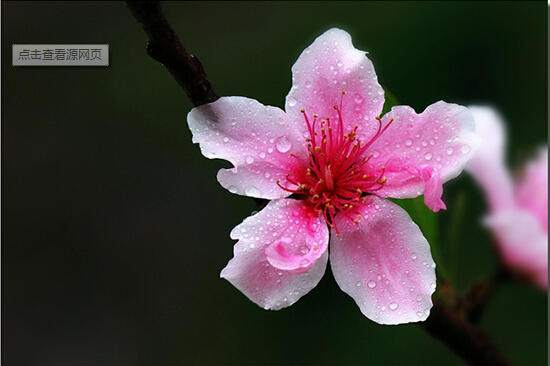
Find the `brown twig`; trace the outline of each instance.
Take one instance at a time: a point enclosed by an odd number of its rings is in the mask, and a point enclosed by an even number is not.
[[[468,321],[451,307],[439,301],[436,301],[427,320],[420,324],[426,331],[444,343],[466,361],[473,365],[509,365],[508,361],[504,358],[498,349],[492,344],[487,335],[483,330]]]
[[[153,58],[164,65],[187,94],[192,103],[196,106],[215,101],[219,98],[214,91],[201,64],[196,57],[188,53],[167,21],[163,14],[158,1],[127,1],[128,6],[134,16],[142,25],[149,38],[147,46],[147,53]],[[467,361],[474,365],[509,365],[495,346],[490,342],[485,332],[468,320],[463,311],[456,311],[460,301],[453,302],[448,305],[436,300],[427,321],[420,323],[428,332],[443,342],[455,352]],[[448,293],[455,293],[452,289],[448,287]],[[265,200],[255,200],[261,205]],[[485,304],[481,300],[479,304]]]
[[[147,54],[165,66],[173,77],[184,90],[194,106],[197,106],[215,101],[219,98],[208,79],[206,74],[199,60],[185,49],[177,35],[167,21],[161,9],[159,1],[126,1],[127,5],[133,15],[142,26],[149,39],[146,48]]]
[[[501,266],[494,276],[488,279],[482,280],[474,284],[466,291],[462,297],[460,306],[465,314],[465,315],[469,321],[475,324],[479,323],[484,310],[488,302],[498,287],[504,282],[510,279],[510,274]]]

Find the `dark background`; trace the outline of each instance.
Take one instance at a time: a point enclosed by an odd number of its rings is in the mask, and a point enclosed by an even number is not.
[[[2,365],[25,365],[228,364],[381,364],[458,365],[464,362],[416,325],[381,326],[363,317],[352,299],[339,290],[329,269],[318,287],[290,308],[276,312],[262,310],[224,280],[218,274],[233,254],[229,231],[256,208],[252,200],[230,194],[219,186],[214,175],[225,162],[205,160],[192,142],[185,118],[192,105],[163,67],[145,55],[145,35],[122,2],[3,2],[2,12]],[[291,80],[290,68],[301,51],[325,30],[335,25],[349,31],[357,48],[370,51],[381,85],[418,112],[439,99],[462,104],[482,103],[496,106],[507,119],[510,138],[508,158],[511,166],[518,166],[547,140],[547,2],[477,2],[308,2],[260,3],[208,2],[164,3],[166,15],[188,49],[198,55],[219,95],[245,95],[282,108]],[[490,246],[490,235],[478,223],[486,210],[483,197],[466,173],[445,185],[444,199],[449,209],[440,214],[436,244],[443,255],[438,264],[459,289],[465,289],[473,280],[493,274],[497,262]],[[524,284],[510,283],[498,288],[481,323],[510,359],[520,365],[546,365],[547,351],[547,294]],[[112,63],[109,68],[11,67],[12,43],[109,43]]]

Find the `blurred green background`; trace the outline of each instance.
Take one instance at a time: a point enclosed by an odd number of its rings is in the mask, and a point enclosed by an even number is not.
[[[185,118],[192,105],[164,68],[144,54],[145,35],[122,2],[17,2],[3,1],[2,12],[2,365],[199,365],[210,364],[237,365],[278,364],[337,365],[460,365],[464,362],[415,324],[382,327],[362,316],[352,299],[339,290],[329,269],[319,285],[292,307],[278,312],[263,311],[218,275],[233,254],[229,231],[257,208],[251,200],[230,194],[219,186],[214,175],[225,162],[205,160],[192,142]],[[244,95],[281,108],[291,83],[290,68],[302,50],[326,29],[336,26],[349,31],[357,48],[369,51],[382,86],[418,112],[439,99],[462,104],[489,104],[499,109],[508,121],[509,140],[508,161],[517,167],[547,140],[547,2],[206,2],[164,3],[165,13],[187,48],[198,55],[219,95]],[[465,174],[445,185],[444,199],[449,209],[437,215],[438,234],[426,233],[442,256],[438,264],[460,290],[495,271],[497,262],[490,245],[490,235],[478,224],[486,209],[484,199],[469,176]],[[509,283],[497,289],[481,323],[514,364],[543,366],[547,361],[547,295],[529,286]],[[109,43],[112,63],[108,68],[35,67],[18,69],[11,66],[12,43]]]

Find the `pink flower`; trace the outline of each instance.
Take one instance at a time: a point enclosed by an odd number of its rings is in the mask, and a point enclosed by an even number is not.
[[[194,140],[207,158],[221,158],[231,162],[235,168],[219,170],[218,177],[220,184],[233,193],[272,200],[258,213],[246,219],[232,230],[231,238],[238,241],[234,249],[234,257],[222,271],[221,276],[229,281],[254,302],[266,309],[281,309],[294,303],[316,285],[324,274],[328,259],[329,237],[331,267],[338,285],[355,300],[364,315],[380,324],[394,324],[426,320],[432,305],[431,296],[436,287],[435,268],[428,243],[417,226],[403,209],[382,197],[409,198],[424,194],[426,204],[435,211],[446,207],[441,199],[442,183],[458,175],[471,155],[476,141],[472,117],[467,108],[439,101],[420,114],[406,106],[395,107],[382,118],[378,118],[384,103],[384,92],[379,84],[372,64],[363,51],[354,48],[349,33],[332,28],[320,36],[300,56],[292,68],[293,85],[286,99],[285,111],[242,97],[223,97],[213,103],[195,108],[187,116]]]
[[[547,259],[548,245],[548,147],[542,148],[535,160],[527,164],[518,180],[512,179],[504,162],[505,134],[503,124],[499,115],[489,107],[471,106],[470,108],[475,118],[476,128],[483,139],[483,145],[468,164],[467,168],[485,192],[491,212],[485,222],[493,231],[504,263],[510,268],[523,274],[544,289],[548,288],[548,263]]]

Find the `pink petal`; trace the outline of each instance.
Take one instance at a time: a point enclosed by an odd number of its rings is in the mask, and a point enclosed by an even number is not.
[[[527,165],[522,178],[518,183],[516,187],[516,198],[518,206],[530,212],[538,221],[545,232],[548,232],[548,147],[540,148],[538,157]]]
[[[276,183],[277,179],[283,179],[297,162],[297,157],[290,157],[290,151],[303,160],[308,158],[304,140],[289,121],[285,113],[276,107],[265,106],[255,100],[242,97],[223,97],[212,103],[194,108],[188,115],[189,126],[193,135],[193,143],[199,143],[203,155],[210,159],[219,158],[230,161],[235,167],[231,169],[221,169],[218,174],[218,179],[221,185],[233,193],[254,197],[269,199],[283,198],[291,194],[279,188]]]
[[[221,272],[221,277],[226,279],[241,291],[251,300],[263,308],[277,310],[291,305],[317,285],[325,271],[328,255],[328,229],[322,217],[316,215],[301,201],[289,199],[272,201],[260,212],[246,219],[232,230],[230,238],[239,240],[234,247],[234,257]]]
[[[389,201],[374,196],[360,209],[362,218],[357,225],[343,215],[337,216],[336,223],[341,233],[340,237],[332,235],[330,259],[332,271],[339,287],[354,299],[365,316],[379,324],[396,324],[426,320],[432,305],[431,296],[436,289],[435,266],[431,256],[429,245],[417,226],[403,209]]]
[[[490,216],[486,220],[486,224],[492,229],[496,236],[501,255],[504,262],[511,268],[517,270],[526,274],[543,289],[547,289],[548,285],[548,235],[541,227],[534,216],[527,211],[517,210],[504,210]]]
[[[345,128],[345,132],[351,132],[356,124],[360,127],[357,133],[359,137],[372,134],[377,125],[374,118],[381,113],[384,102],[384,91],[378,83],[376,74],[371,61],[366,57],[366,53],[353,47],[351,36],[346,32],[340,29],[333,28],[320,35],[311,45],[304,50],[292,68],[293,77],[292,81],[293,85],[286,99],[285,109],[292,119],[299,121],[305,120],[300,111],[302,107],[310,116],[315,113],[322,117],[329,116],[332,121],[338,121],[338,115],[332,106],[339,105],[344,90],[342,115]]]
[[[466,169],[474,178],[483,190],[487,198],[488,203],[492,211],[497,212],[495,211],[513,208],[515,204],[512,179],[505,165],[505,152],[506,136],[502,119],[498,113],[492,108],[480,106],[468,106],[475,120],[476,132],[481,138],[481,143],[478,149],[472,158],[468,163]]]
[[[372,165],[377,168],[385,167],[386,184],[377,194],[397,198],[413,198],[425,192],[425,203],[435,211],[445,206],[440,199],[442,191],[441,185],[459,174],[466,163],[471,157],[478,144],[478,137],[474,132],[474,124],[472,116],[468,109],[461,106],[440,101],[427,107],[425,111],[418,115],[413,109],[407,106],[400,106],[394,107],[382,118],[385,126],[393,117],[393,122],[387,129],[373,144],[367,152],[372,154],[371,161]]]

